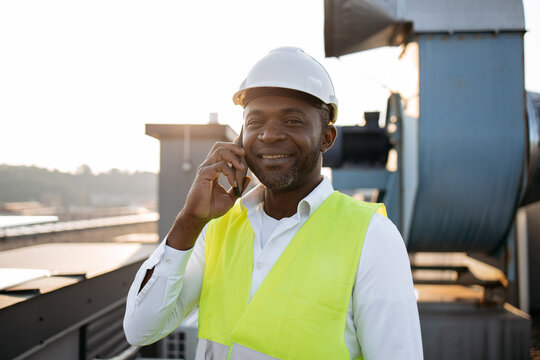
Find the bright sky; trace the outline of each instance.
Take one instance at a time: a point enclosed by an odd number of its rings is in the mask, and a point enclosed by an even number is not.
[[[270,50],[280,46],[298,46],[319,60],[331,74],[339,101],[339,124],[353,124],[361,122],[364,110],[384,110],[389,91],[384,86],[392,86],[397,72],[398,48],[386,48],[345,56],[341,60],[324,58],[324,21],[323,0],[223,1],[155,1],[111,0],[89,1],[57,0],[35,1],[1,1],[0,9],[0,164],[34,165],[73,172],[80,164],[88,164],[95,172],[105,171],[111,168],[159,171],[159,141],[144,134],[144,123],[206,123],[210,112],[219,112],[219,121],[240,130],[241,108],[233,105],[231,98],[252,65]],[[529,31],[525,36],[526,89],[540,93],[540,0],[525,0],[526,27]]]

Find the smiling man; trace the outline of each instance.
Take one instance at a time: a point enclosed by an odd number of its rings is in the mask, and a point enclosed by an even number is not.
[[[422,359],[422,348],[418,315],[407,252],[399,232],[386,216],[384,205],[361,202],[333,190],[329,180],[321,175],[322,154],[332,146],[336,136],[337,101],[329,75],[319,63],[300,49],[287,47],[273,50],[253,67],[232,100],[245,108],[242,139],[234,143],[217,143],[200,166],[185,203],[165,240],[141,267],[129,292],[124,327],[128,341],[133,344],[144,345],[155,342],[175,329],[186,315],[199,305],[199,340],[196,359]],[[240,199],[235,196],[234,187],[246,188],[249,177],[242,178],[248,166],[262,183]],[[223,173],[233,188],[226,190],[217,181]]]

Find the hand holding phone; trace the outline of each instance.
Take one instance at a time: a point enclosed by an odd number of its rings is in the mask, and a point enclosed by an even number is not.
[[[167,237],[167,245],[180,250],[186,250],[192,248],[198,235],[209,221],[226,213],[235,203],[250,182],[250,178],[246,176],[248,167],[245,158],[245,151],[242,147],[243,128],[239,136],[234,143],[226,142],[216,142],[204,161],[198,168],[195,178],[186,199],[184,206],[178,215]],[[227,190],[218,182],[221,175],[225,176],[232,187]]]

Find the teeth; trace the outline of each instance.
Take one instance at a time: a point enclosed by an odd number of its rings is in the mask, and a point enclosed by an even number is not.
[[[265,159],[275,159],[284,158],[288,157],[288,155],[262,155],[262,158]]]

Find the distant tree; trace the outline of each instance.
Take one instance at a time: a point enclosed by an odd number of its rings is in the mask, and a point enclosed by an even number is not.
[[[78,167],[75,173],[77,175],[84,175],[88,176],[89,175],[93,175],[92,171],[89,165],[83,164]]]
[[[143,197],[153,201],[157,198],[157,174],[146,172],[137,172],[132,174],[115,169],[95,175],[87,164],[79,166],[75,174],[63,173],[56,170],[52,171],[34,166],[18,166],[0,165],[0,203],[27,201],[34,201],[52,197],[60,198],[63,206],[80,205],[88,205],[92,195],[123,195],[124,199],[131,196],[139,198]]]

